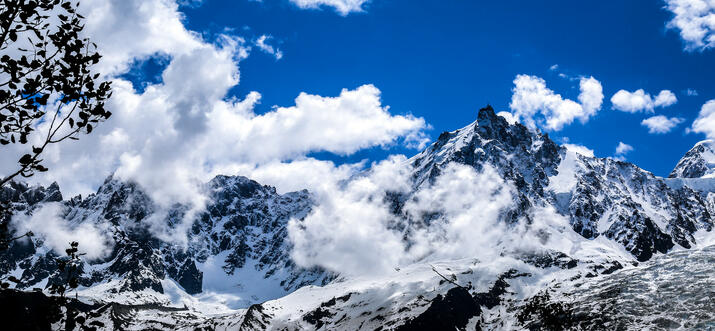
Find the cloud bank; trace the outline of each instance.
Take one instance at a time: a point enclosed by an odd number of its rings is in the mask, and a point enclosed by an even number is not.
[[[388,192],[410,193],[410,167],[404,156],[394,156],[389,159],[375,164],[367,175],[353,179],[341,187],[335,187],[317,193],[320,202],[304,220],[291,220],[288,227],[290,240],[295,244],[291,255],[298,264],[306,267],[319,266],[347,275],[377,274],[387,272],[399,266],[426,259],[475,257],[487,254],[498,254],[493,245],[507,233],[503,223],[498,222],[499,213],[512,203],[512,188],[492,168],[486,167],[480,174],[467,165],[449,164],[433,184],[428,184],[411,197],[403,207],[404,218],[393,215],[390,201],[386,199]],[[426,220],[427,215],[442,215],[437,219]]]
[[[87,13],[86,35],[96,41],[103,57],[98,66],[104,76],[113,80],[113,95],[106,107],[114,116],[78,141],[52,145],[45,152],[45,164],[51,171],[37,175],[31,180],[45,183],[57,181],[66,195],[93,192],[113,171],[117,178],[135,181],[148,192],[158,205],[166,207],[178,202],[193,206],[188,215],[202,209],[205,199],[197,185],[220,173],[248,175],[261,172],[266,179],[280,176],[266,174],[268,170],[285,171],[286,166],[276,166],[278,162],[300,161],[294,166],[306,172],[299,177],[321,177],[321,173],[305,165],[309,163],[322,164],[324,169],[343,174],[348,167],[339,168],[307,157],[310,153],[323,151],[347,155],[364,148],[402,144],[413,147],[423,146],[427,140],[424,130],[429,127],[423,119],[407,114],[394,114],[381,101],[379,88],[369,84],[336,92],[335,96],[326,97],[308,93],[299,93],[294,104],[283,107],[275,106],[267,112],[258,114],[253,111],[262,98],[259,92],[251,92],[241,98],[229,97],[229,91],[240,82],[239,62],[249,55],[250,48],[239,35],[222,35],[210,40],[185,28],[177,3],[165,0],[100,0],[81,6],[81,12]],[[147,85],[142,92],[136,90],[130,81],[120,78],[137,61],[142,61],[158,55],[168,59],[159,82]],[[18,159],[24,150],[17,146],[2,150],[2,159]],[[178,229],[187,229],[191,220],[188,216]],[[5,162],[0,170],[7,173],[13,165]]]
[[[318,266],[345,276],[382,275],[416,262],[425,263],[466,258],[488,260],[511,254],[556,249],[578,256],[583,238],[572,230],[567,219],[551,208],[534,207],[531,223],[523,222],[508,224],[502,220],[503,213],[514,205],[515,188],[512,183],[506,181],[488,164],[480,172],[469,166],[456,163],[447,164],[433,182],[426,182],[416,189],[410,186],[411,167],[404,156],[394,156],[374,165],[369,172],[315,192],[320,203],[302,220],[294,219],[289,222],[288,234],[294,245],[290,254],[298,265],[305,267]],[[395,197],[396,192],[406,199],[398,216],[393,214],[394,206],[390,197]]]

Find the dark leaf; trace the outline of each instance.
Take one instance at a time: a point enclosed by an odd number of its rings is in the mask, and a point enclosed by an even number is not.
[[[26,165],[31,163],[33,158],[32,157],[30,154],[25,154],[20,158],[19,163],[23,165]]]

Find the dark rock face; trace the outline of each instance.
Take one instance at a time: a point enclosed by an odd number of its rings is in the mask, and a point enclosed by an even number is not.
[[[303,316],[303,320],[315,326],[316,329],[320,329],[324,324],[324,319],[332,318],[335,314],[321,306]]]
[[[469,288],[459,286],[452,288],[444,295],[438,294],[431,302],[430,306],[421,314],[398,327],[397,330],[465,330],[470,319],[482,313],[482,308],[491,309],[502,303],[502,296],[506,293],[509,286],[507,280],[525,276],[529,276],[512,269],[500,275],[492,286],[487,292],[470,294]],[[479,330],[482,329],[478,321],[475,327]]]
[[[266,312],[264,308],[260,304],[255,304],[250,306],[243,319],[238,327],[238,331],[263,330],[268,329],[268,325],[272,316]]]
[[[51,330],[51,325],[61,319],[62,313],[58,304],[53,299],[46,296],[40,292],[25,292],[10,290],[0,290],[0,316],[3,322],[3,328],[7,330]]]
[[[0,250],[0,274],[4,274],[12,271],[14,266],[24,259],[35,254],[36,252],[35,248],[34,243],[29,240],[18,240],[12,244],[6,249]]]
[[[532,252],[521,254],[520,259],[527,263],[540,268],[544,268],[557,267],[563,269],[573,269],[578,265],[578,261],[561,252],[553,251],[541,253],[532,253]]]
[[[136,242],[132,242],[120,247],[117,256],[113,259],[114,263],[111,264],[107,270],[109,275],[123,275],[119,292],[126,291],[133,292],[150,289],[163,294],[163,289],[161,285],[161,281],[166,276],[164,264],[161,255],[152,247],[146,243]]]
[[[630,218],[623,218],[622,216],[605,232],[605,236],[620,243],[640,261],[646,261],[650,259],[655,252],[665,253],[669,251],[674,245],[671,237],[661,231],[650,218],[643,216],[635,211]]]
[[[469,319],[482,313],[481,308],[467,290],[461,287],[454,287],[447,292],[444,296],[438,294],[426,311],[414,319],[397,328],[397,330],[405,331],[410,330],[465,330]]]
[[[178,282],[184,289],[188,294],[194,294],[201,293],[202,289],[202,285],[203,273],[197,269],[195,262],[193,260],[187,259],[187,260],[179,272]]]

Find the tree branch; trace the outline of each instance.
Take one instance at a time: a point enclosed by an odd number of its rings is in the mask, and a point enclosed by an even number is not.
[[[460,285],[454,281],[449,279],[437,271],[436,267],[430,264],[431,267],[434,272],[446,281],[458,287],[468,290],[468,289]],[[456,280],[456,275],[455,278]]]

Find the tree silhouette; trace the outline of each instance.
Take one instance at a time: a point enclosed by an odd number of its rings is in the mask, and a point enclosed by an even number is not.
[[[67,257],[61,257],[57,259],[59,275],[61,281],[54,283],[49,286],[49,292],[52,294],[59,294],[63,300],[67,291],[74,290],[79,286],[79,278],[81,271],[81,261],[80,257],[86,253],[79,253],[78,247],[80,243],[72,241],[68,249],[65,250]]]
[[[68,139],[76,140],[81,133],[91,133],[96,124],[110,117],[111,113],[104,108],[104,103],[111,95],[111,82],[99,80],[99,74],[90,70],[102,57],[96,51],[96,45],[86,38],[81,37],[83,16],[76,12],[77,2],[66,0],[0,0],[0,146],[12,144],[29,144],[29,137],[41,126],[47,132],[37,132],[39,139],[34,139],[31,148],[19,158],[17,171],[0,178],[0,187],[17,176],[30,177],[37,171],[42,172],[47,171],[40,157],[47,146]]]
[[[83,28],[83,16],[76,12],[78,2],[67,0],[0,0],[0,148],[5,148],[9,145],[28,145],[27,150],[17,161],[17,170],[9,174],[0,174],[0,189],[17,176],[30,177],[37,171],[42,172],[49,170],[42,164],[41,156],[48,145],[61,142],[67,139],[77,140],[80,134],[92,132],[96,124],[110,117],[111,113],[104,108],[105,101],[111,96],[111,82],[99,80],[100,74],[91,70],[101,57],[95,44],[80,35]],[[14,240],[7,227],[11,214],[11,206],[8,201],[0,201],[0,250],[5,249]]]

